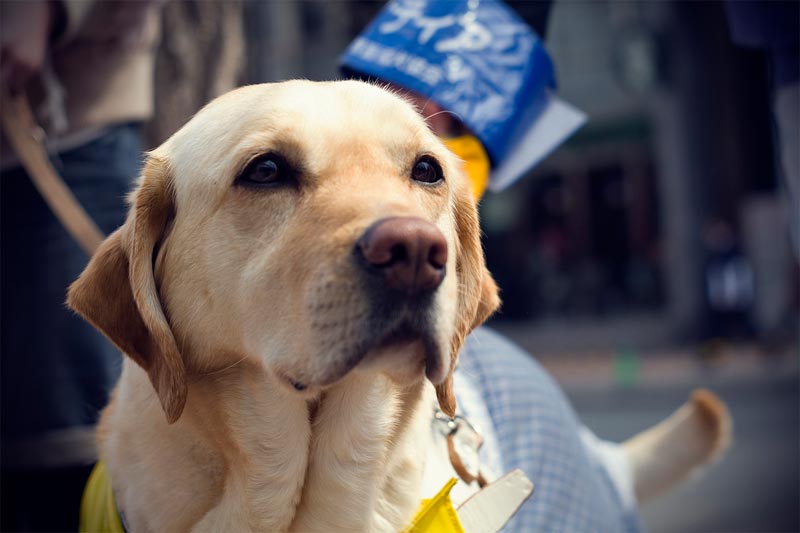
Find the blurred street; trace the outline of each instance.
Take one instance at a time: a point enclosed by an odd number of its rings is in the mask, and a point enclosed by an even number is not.
[[[800,473],[798,423],[800,416],[800,381],[798,377],[796,350],[766,358],[753,348],[747,350],[740,348],[736,354],[723,354],[711,363],[699,363],[699,358],[687,353],[639,356],[633,363],[630,356],[615,355],[586,357],[546,356],[539,359],[559,380],[585,424],[603,438],[620,441],[658,422],[677,408],[695,387],[705,387],[714,391],[728,403],[734,422],[734,443],[724,459],[704,476],[657,500],[643,509],[644,522],[650,532],[767,531],[800,531]]]

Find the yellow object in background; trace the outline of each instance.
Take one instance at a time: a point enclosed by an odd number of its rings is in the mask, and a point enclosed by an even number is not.
[[[490,170],[490,161],[487,153],[480,141],[475,137],[471,135],[464,135],[458,137],[442,139],[444,143],[452,152],[463,160],[466,172],[469,178],[473,194],[476,200],[480,200],[488,185]]]
[[[93,469],[87,482],[81,502],[79,530],[82,533],[126,533],[119,516],[113,493],[111,482],[104,463],[100,460]]]
[[[450,498],[450,491],[457,481],[454,477],[432,498],[423,500],[422,505],[410,525],[402,533],[465,533],[462,525]]]

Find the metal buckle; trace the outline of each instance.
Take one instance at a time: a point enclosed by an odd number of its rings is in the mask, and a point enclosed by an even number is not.
[[[454,469],[467,484],[477,481],[482,488],[486,483],[480,472],[480,466],[479,451],[483,443],[483,439],[479,431],[467,419],[460,415],[450,418],[437,408],[434,415],[434,420],[439,426],[439,430],[447,439],[449,458]]]

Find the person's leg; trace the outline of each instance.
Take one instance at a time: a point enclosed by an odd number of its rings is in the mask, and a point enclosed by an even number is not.
[[[3,528],[37,530],[37,526],[20,512],[28,506],[48,511],[46,530],[73,530],[77,527],[78,507],[63,503],[74,496],[48,492],[45,487],[58,487],[78,493],[87,473],[86,466],[95,460],[94,425],[119,372],[121,357],[117,350],[97,332],[67,309],[64,302],[67,287],[80,274],[88,259],[59,223],[20,168],[0,175],[0,259],[2,263],[2,311],[0,315],[0,411],[0,431],[2,435],[3,508],[7,509],[12,498],[22,523],[13,526],[3,515]],[[55,165],[80,202],[105,233],[111,232],[124,221],[126,210],[124,199],[139,169],[141,156],[138,127],[119,126],[92,142],[54,158]],[[27,480],[35,479],[41,491],[34,490]]]

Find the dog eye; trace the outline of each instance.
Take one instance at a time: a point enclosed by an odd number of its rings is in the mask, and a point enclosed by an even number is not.
[[[248,165],[237,178],[237,182],[245,185],[256,186],[274,186],[288,183],[293,180],[293,174],[290,167],[282,157],[276,154],[267,154],[257,158]]]
[[[424,183],[431,184],[438,183],[444,179],[443,173],[441,168],[437,161],[428,156],[422,156],[415,164],[412,170],[411,176],[413,180]]]

